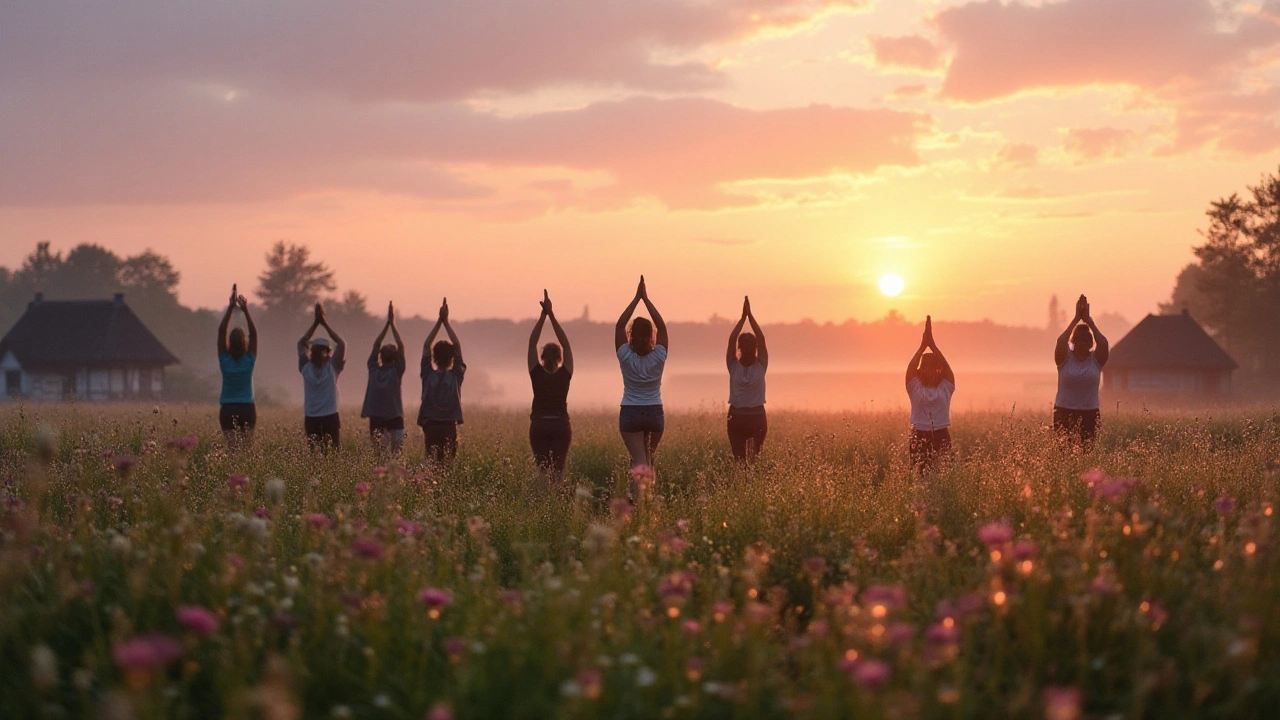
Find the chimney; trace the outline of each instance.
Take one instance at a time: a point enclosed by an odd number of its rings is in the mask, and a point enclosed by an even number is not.
[[[43,291],[38,291],[34,293],[34,298],[28,305],[28,309],[35,307],[43,302]]]
[[[113,295],[113,304],[115,307],[119,307],[123,306],[124,302],[124,293],[118,292]]]

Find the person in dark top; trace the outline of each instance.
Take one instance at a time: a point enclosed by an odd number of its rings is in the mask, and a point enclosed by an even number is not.
[[[242,443],[251,444],[256,423],[256,408],[253,391],[253,374],[256,363],[258,340],[256,326],[249,312],[245,296],[237,294],[237,286],[233,284],[229,303],[218,329],[217,340],[217,353],[222,382],[220,401],[219,422],[228,448],[236,450]],[[238,327],[227,332],[233,312],[238,307],[243,313],[248,330],[247,337],[245,331]]]
[[[767,417],[765,411],[765,375],[770,360],[764,335],[751,311],[749,298],[744,297],[742,316],[731,332],[727,346],[726,361],[730,379],[729,406],[727,429],[732,452],[737,461],[753,464],[765,440],[767,432]],[[743,328],[749,321],[752,332],[743,332]]]
[[[442,304],[437,321],[424,343],[420,373],[423,383],[421,404],[417,422],[423,429],[427,460],[446,467],[452,463],[457,451],[457,426],[463,422],[460,400],[461,390],[466,368],[459,340],[449,322],[449,312],[446,298]],[[442,326],[450,340],[434,342]]]
[[[396,326],[393,305],[389,303],[386,323],[374,342],[372,351],[367,362],[369,374],[361,417],[368,418],[371,439],[376,449],[388,449],[394,454],[399,454],[403,443],[404,425],[401,385],[406,368],[404,344]],[[389,330],[392,334],[396,343],[383,345],[383,341]]]
[[[558,481],[563,479],[572,433],[567,407],[567,396],[573,372],[573,356],[567,336],[554,315],[549,295],[544,289],[544,298],[540,303],[542,310],[530,336],[528,346],[528,363],[533,393],[530,421],[529,438],[535,461],[550,478]],[[538,354],[537,343],[548,319],[559,344],[547,343]]]

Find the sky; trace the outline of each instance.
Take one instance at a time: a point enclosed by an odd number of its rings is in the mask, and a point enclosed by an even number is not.
[[[445,295],[456,318],[535,316],[544,286],[564,315],[611,319],[628,303],[641,272],[665,317],[684,320],[736,315],[746,293],[762,321],[873,319],[893,309],[907,316],[1044,325],[1049,295],[1088,294],[1094,306],[1136,320],[1168,298],[1178,270],[1190,261],[1210,201],[1243,190],[1280,166],[1280,0],[1060,0],[1052,2],[897,0],[392,0],[64,1],[0,4],[0,263],[15,268],[41,239],[64,251],[86,241],[129,255],[149,247],[169,256],[182,273],[180,299],[190,305],[220,307],[231,281],[251,289],[272,242],[303,243],[335,270],[339,291],[359,290],[374,308],[393,299],[402,312],[432,314]],[[899,274],[906,289],[894,298],[878,289],[885,274]]]

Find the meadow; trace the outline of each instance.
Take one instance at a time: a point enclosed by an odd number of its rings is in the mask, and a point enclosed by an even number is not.
[[[344,416],[344,447],[326,456],[307,450],[296,411],[264,410],[254,447],[230,454],[217,431],[214,407],[8,405],[0,410],[0,712],[4,718],[338,718],[609,717],[1109,718],[1260,717],[1280,714],[1280,563],[1275,512],[1280,454],[1280,416],[1273,411],[1106,415],[1097,446],[1085,454],[1059,445],[1047,429],[1047,413],[956,413],[956,462],[925,479],[914,477],[906,461],[905,419],[901,413],[775,413],[761,463],[749,470],[733,464],[719,413],[671,415],[651,493],[626,500],[626,459],[612,412],[575,414],[569,480],[554,488],[537,476],[526,444],[527,419],[517,411],[468,409],[457,464],[448,471],[423,466],[420,433],[411,428],[402,461],[377,457],[354,414]]]

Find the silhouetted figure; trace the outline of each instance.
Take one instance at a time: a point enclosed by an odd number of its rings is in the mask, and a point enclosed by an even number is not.
[[[396,326],[393,305],[389,303],[386,323],[373,343],[372,351],[367,361],[368,379],[361,417],[368,418],[370,437],[376,449],[388,449],[394,454],[398,454],[402,447],[404,435],[404,423],[402,397],[402,379],[406,369],[405,350],[403,341]],[[392,333],[395,343],[382,344],[388,331]]]
[[[742,315],[729,336],[726,359],[730,382],[727,430],[732,452],[736,460],[753,464],[764,443],[767,433],[767,418],[765,410],[765,379],[769,358],[764,335],[751,311],[749,298],[744,297]],[[746,323],[750,323],[751,332],[742,332]]]
[[[533,393],[530,421],[529,439],[535,461],[544,472],[557,481],[563,479],[572,433],[567,407],[567,396],[574,368],[572,351],[566,334],[554,315],[550,298],[544,289],[544,298],[540,303],[542,310],[530,336],[528,346],[528,363]],[[536,349],[546,320],[549,320],[559,344],[548,343],[543,346],[540,355]]]
[[[1093,322],[1087,298],[1082,294],[1077,302],[1075,316],[1057,340],[1055,348],[1055,360],[1058,370],[1058,383],[1053,414],[1053,427],[1059,434],[1085,450],[1090,448],[1096,435],[1100,414],[1099,388],[1102,369],[1109,357],[1109,343]]]
[[[911,403],[910,422],[912,426],[909,448],[913,468],[919,474],[935,468],[940,460],[948,456],[951,450],[950,425],[950,403],[955,390],[955,375],[937,346],[932,333],[931,316],[927,316],[920,346],[911,359],[906,370],[906,390]]]
[[[327,322],[324,309],[320,303],[315,304],[313,323],[297,344],[299,369],[304,381],[304,429],[312,443],[327,452],[329,448],[338,446],[340,437],[340,423],[337,380],[345,365],[345,343]],[[322,326],[330,338],[313,338],[314,333]]]
[[[442,303],[437,321],[424,343],[420,373],[423,383],[421,404],[417,422],[423,429],[427,460],[446,467],[451,465],[457,451],[457,426],[463,422],[461,406],[461,390],[466,368],[459,341],[449,321],[447,298]],[[450,339],[434,342],[442,326]]]
[[[619,414],[619,430],[630,455],[631,468],[635,471],[639,468],[652,468],[655,453],[665,428],[665,420],[661,396],[661,380],[668,353],[668,337],[666,325],[660,314],[648,297],[645,282],[642,276],[633,299],[620,316],[615,327],[615,345],[623,379],[624,391]],[[631,320],[637,306],[642,301],[653,321],[642,317]]]
[[[253,373],[256,363],[258,340],[256,326],[249,312],[246,299],[238,294],[233,283],[229,304],[218,328],[217,343],[217,353],[221,378],[221,388],[219,421],[227,446],[232,449],[238,448],[242,441],[246,444],[251,444],[256,423],[256,407],[253,390]],[[248,334],[241,328],[232,329],[228,335],[228,329],[233,312],[238,307],[243,313],[248,330]]]

